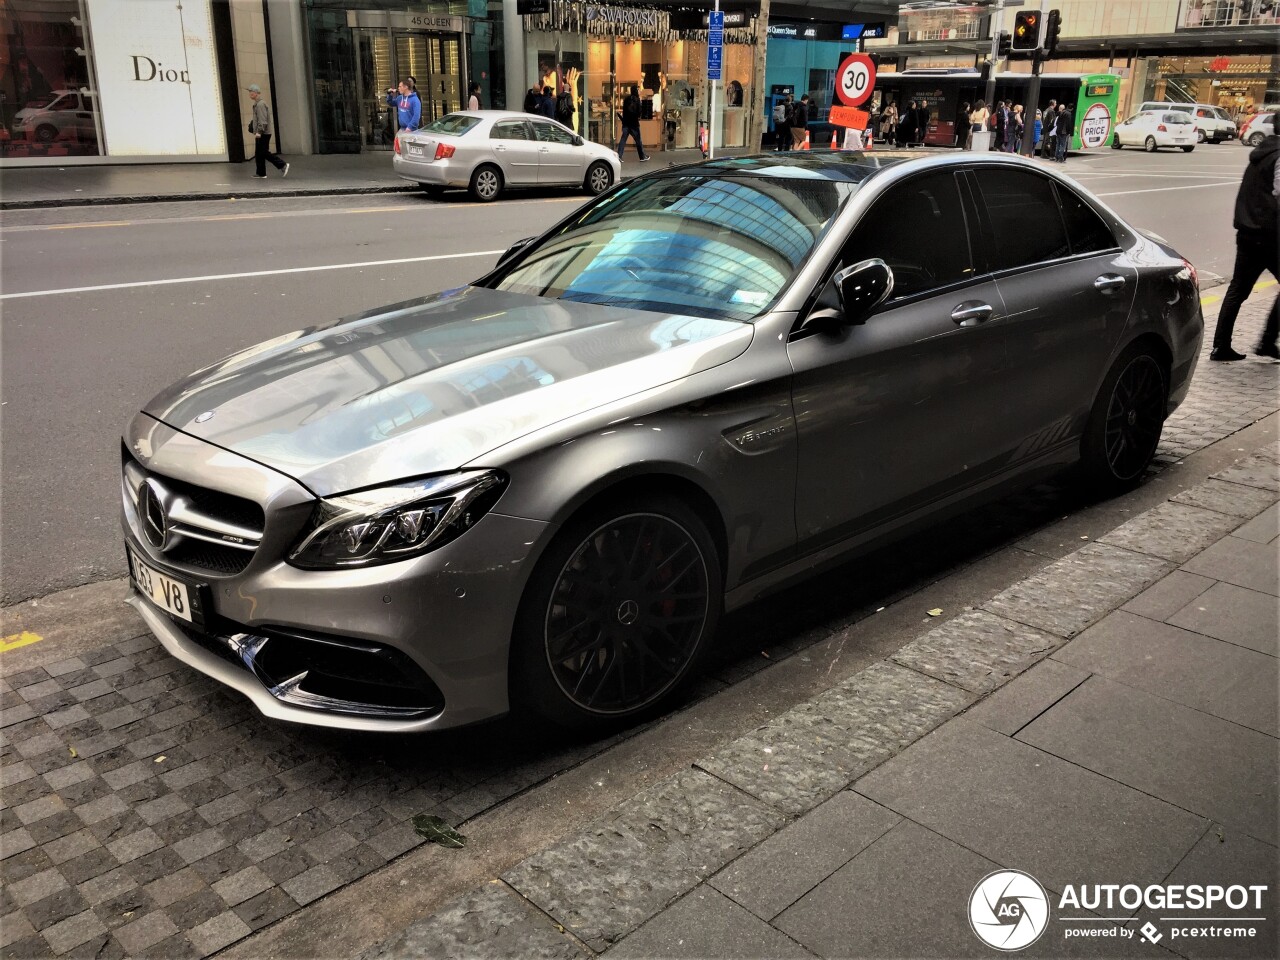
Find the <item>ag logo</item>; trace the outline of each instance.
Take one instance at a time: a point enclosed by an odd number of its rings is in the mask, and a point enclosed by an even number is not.
[[[1049,910],[1047,894],[1042,886],[1030,875],[1017,870],[1002,870],[991,873],[978,883],[971,895],[969,903],[969,919],[973,931],[984,943],[999,950],[1012,952],[1023,949],[1038,940],[1047,927]]]

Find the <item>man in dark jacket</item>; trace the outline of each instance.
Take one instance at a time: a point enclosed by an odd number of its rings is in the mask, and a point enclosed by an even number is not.
[[[565,126],[573,129],[575,108],[574,96],[568,84],[562,84],[562,91],[556,101],[555,119]]]
[[[539,113],[544,116],[550,119],[554,119],[556,110],[556,100],[551,86],[543,86],[539,104]]]
[[[1046,159],[1052,159],[1055,155],[1056,136],[1054,130],[1056,126],[1057,104],[1055,100],[1050,100],[1042,115],[1042,157]]]
[[[1074,133],[1074,118],[1069,106],[1065,104],[1059,104],[1055,130],[1056,139],[1054,160],[1065,163],[1067,151]]]
[[[1232,277],[1219,312],[1210,359],[1214,361],[1233,361],[1244,358],[1231,347],[1231,338],[1239,310],[1264,270],[1269,271],[1274,278],[1280,279],[1280,242],[1277,209],[1280,190],[1280,136],[1272,135],[1252,150],[1235,202],[1233,225],[1237,232],[1235,261]],[[1257,355],[1280,360],[1277,338],[1280,333],[1280,297],[1272,303],[1263,333],[1255,349]]]
[[[794,108],[792,116],[792,126],[791,130],[793,147],[798,150],[802,147],[808,133],[809,111],[809,95],[804,94]]]
[[[931,113],[927,99],[922,99],[917,111],[916,122],[916,131],[915,142],[922,146],[928,134],[929,123],[931,118]]]
[[[999,100],[993,112],[994,136],[990,146],[990,150],[998,150],[1004,142],[1007,129],[1008,113],[1004,100]]]
[[[648,159],[643,149],[640,128],[641,105],[637,86],[633,84],[628,95],[624,100],[622,106],[621,119],[622,131],[617,148],[620,160],[622,160],[626,141],[628,136],[633,137],[641,163]]]

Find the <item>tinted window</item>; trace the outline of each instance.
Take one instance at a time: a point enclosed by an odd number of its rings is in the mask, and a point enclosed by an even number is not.
[[[973,264],[963,208],[955,176],[950,173],[938,173],[915,178],[892,188],[877,202],[859,224],[845,249],[841,260],[847,265],[871,258],[883,259],[894,273],[893,299],[908,297],[966,279],[973,274]]]
[[[1175,113],[1167,113],[1160,119],[1167,124],[1172,124],[1185,125],[1194,123],[1190,117],[1183,114]]]
[[[997,270],[1018,267],[1063,257],[1071,252],[1051,180],[1030,171],[1006,169],[980,169],[975,172],[987,210],[994,237],[990,266]]]
[[[1196,116],[1203,118],[1212,118],[1214,115],[1210,110],[1201,108],[1196,110]]]
[[[557,125],[549,123],[534,121],[533,125],[537,141],[565,144],[571,144],[574,136],[566,129]]]
[[[491,133],[491,139],[508,140],[530,140],[527,126],[524,121],[504,121],[495,124]]]
[[[480,123],[479,118],[455,114],[450,114],[433,121],[419,129],[425,132],[457,136],[461,136]]]
[[[1072,254],[1092,253],[1112,249],[1117,246],[1113,233],[1099,215],[1082,199],[1070,189],[1058,183],[1056,188],[1066,226]]]

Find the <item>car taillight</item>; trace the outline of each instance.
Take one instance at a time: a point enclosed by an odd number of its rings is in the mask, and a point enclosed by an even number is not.
[[[397,135],[394,139],[394,151],[395,155],[401,155],[401,145],[399,136]]]
[[[456,149],[454,146],[441,143],[437,145],[434,159],[439,160],[451,158],[454,156]]]
[[[1167,132],[1167,127],[1163,123],[1158,125],[1157,130],[1160,132]]]
[[[1189,276],[1194,288],[1198,291],[1198,272],[1192,263],[1183,257],[1184,266]]]

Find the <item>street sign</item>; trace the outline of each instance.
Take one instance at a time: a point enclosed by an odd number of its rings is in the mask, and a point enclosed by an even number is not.
[[[829,110],[829,122],[834,126],[850,129],[865,130],[869,124],[870,118],[870,112],[852,107],[836,105]]]
[[[837,71],[836,78],[835,94],[839,101],[849,107],[855,107],[867,101],[871,96],[875,84],[876,68],[869,55],[863,54],[851,54],[843,60]]]
[[[709,80],[720,80],[722,76],[724,12],[717,10],[709,13],[708,27],[707,76]]]

